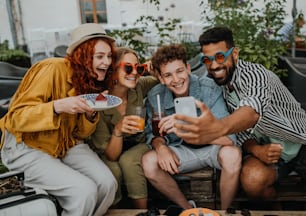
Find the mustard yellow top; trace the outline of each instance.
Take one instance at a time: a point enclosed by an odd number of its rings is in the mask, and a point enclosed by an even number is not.
[[[49,58],[34,65],[28,70],[14,95],[10,104],[8,112],[0,121],[0,126],[3,133],[7,130],[15,136],[18,144],[23,141],[29,146],[45,152],[55,157],[64,157],[68,150],[80,140],[85,138],[95,131],[96,125],[99,119],[98,114],[92,123],[85,116],[85,114],[72,114],[62,113],[56,116],[53,111],[53,104],[54,100],[77,95],[72,85],[72,72],[69,61],[63,58]],[[2,139],[0,148],[4,141]]]

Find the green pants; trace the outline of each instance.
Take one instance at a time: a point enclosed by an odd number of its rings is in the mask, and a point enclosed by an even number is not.
[[[136,145],[124,152],[123,152],[118,161],[110,161],[104,156],[102,156],[102,159],[110,169],[115,177],[118,183],[118,188],[113,205],[117,204],[122,198],[121,185],[124,184],[127,190],[129,198],[134,199],[147,198],[147,181],[144,175],[143,170],[141,164],[141,159],[143,154],[149,150],[148,146],[144,142]]]

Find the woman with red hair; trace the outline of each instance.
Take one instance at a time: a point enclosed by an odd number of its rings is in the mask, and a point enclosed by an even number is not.
[[[62,215],[68,216],[103,215],[112,203],[117,189],[117,182],[109,169],[89,147],[84,140],[94,132],[100,117],[79,95],[90,93],[101,92],[106,89],[104,81],[114,62],[114,39],[106,35],[102,26],[98,24],[88,23],[79,26],[71,32],[71,43],[67,50],[67,56],[63,58],[50,58],[37,63],[29,69],[13,97],[7,114],[0,120],[0,124],[3,136],[1,146],[1,158],[4,165],[11,170],[23,171],[25,175],[25,186],[42,188],[57,199],[62,208]]]

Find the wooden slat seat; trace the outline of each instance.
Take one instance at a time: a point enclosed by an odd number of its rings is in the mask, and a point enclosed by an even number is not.
[[[259,200],[252,200],[248,198],[245,194],[241,188],[233,201],[233,206],[239,209],[243,208],[247,208],[251,209],[252,208],[256,210],[265,210],[263,209],[274,210],[290,210],[306,210],[306,181],[301,178],[301,177],[294,172],[287,177],[283,179],[277,184],[275,186],[278,194],[276,198],[271,199]],[[220,205],[220,193],[217,186],[217,194],[216,199],[217,209]],[[220,183],[218,179],[219,173],[217,173],[217,185]]]
[[[216,193],[215,192],[215,173],[216,173],[215,169],[209,168],[198,170],[193,172],[180,174],[173,176],[177,182],[180,188],[188,200],[194,200],[198,206],[204,206],[208,208],[215,208]],[[149,199],[154,203],[162,202],[164,204],[168,205],[171,203],[166,197],[162,195],[151,186],[149,188]],[[159,207],[165,207],[164,205]]]

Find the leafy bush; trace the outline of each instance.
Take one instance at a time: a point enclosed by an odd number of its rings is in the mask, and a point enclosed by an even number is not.
[[[119,46],[127,47],[131,48],[137,52],[140,58],[140,62],[144,62],[146,59],[147,52],[145,51],[148,49],[149,45],[148,43],[142,41],[140,38],[142,38],[144,30],[143,29],[135,28],[130,28],[132,29],[114,30],[108,32],[108,34],[116,39],[116,43],[118,47]]]
[[[261,64],[281,77],[286,75],[286,70],[278,68],[278,62],[279,56],[284,55],[287,49],[286,45],[281,42],[274,39],[282,25],[286,14],[284,9],[286,0],[264,0],[263,4],[259,6],[262,0],[210,0],[206,1],[202,0],[199,5],[203,9],[202,14],[203,21],[208,28],[215,26],[226,26],[232,29],[236,45],[240,51],[239,55],[241,59]],[[175,30],[178,26],[180,19],[170,19],[165,21],[160,19],[160,17],[156,18],[152,16],[140,16],[134,25],[140,24],[144,27],[138,32],[132,29],[114,32],[118,36],[129,46],[137,51],[144,59],[148,57],[147,51],[150,44],[145,43],[138,39],[134,40],[137,36],[141,37],[146,33],[152,32],[152,25],[157,33],[156,37],[159,38],[159,43],[154,45],[158,46],[164,43],[174,42],[178,42],[172,35]],[[200,52],[195,43],[182,41],[185,45],[188,51],[188,57],[191,58]],[[160,4],[160,0],[143,0],[143,4],[147,2],[153,5],[159,10]],[[134,32],[134,36],[129,34]]]
[[[148,60],[146,59],[151,58],[152,52],[154,52],[157,46],[168,43],[177,41],[173,34],[174,30],[178,27],[178,23],[182,21],[179,19],[172,18],[164,20],[162,16],[155,17],[153,16],[146,16],[142,15],[135,21],[134,26],[142,26],[137,28],[132,28],[120,30],[113,30],[108,32],[108,36],[109,35],[115,38],[118,46],[126,46],[135,50],[139,55],[142,62]],[[144,34],[154,34],[154,39],[158,40],[156,44],[150,44],[144,40]],[[159,10],[160,3],[159,0],[148,0],[150,4],[158,10]],[[144,4],[147,0],[143,0]]]
[[[2,43],[0,43],[0,61],[6,62],[19,66],[25,67],[29,67],[31,64],[30,58],[28,54],[21,49],[9,49],[8,42],[8,40],[6,40]]]
[[[284,18],[286,14],[284,9],[286,0],[264,0],[264,2],[259,8],[259,0],[255,0],[251,1],[247,0],[209,0],[210,4],[204,4],[204,1],[201,1],[201,6],[204,8],[203,13],[203,19],[209,23],[208,27],[217,26],[226,26],[232,29],[236,45],[240,51],[239,55],[241,59],[261,64],[263,65],[280,76],[286,75],[286,71],[278,68],[278,62],[279,56],[284,54],[286,51],[286,45],[281,42],[273,39],[277,36],[277,31],[282,27]]]

